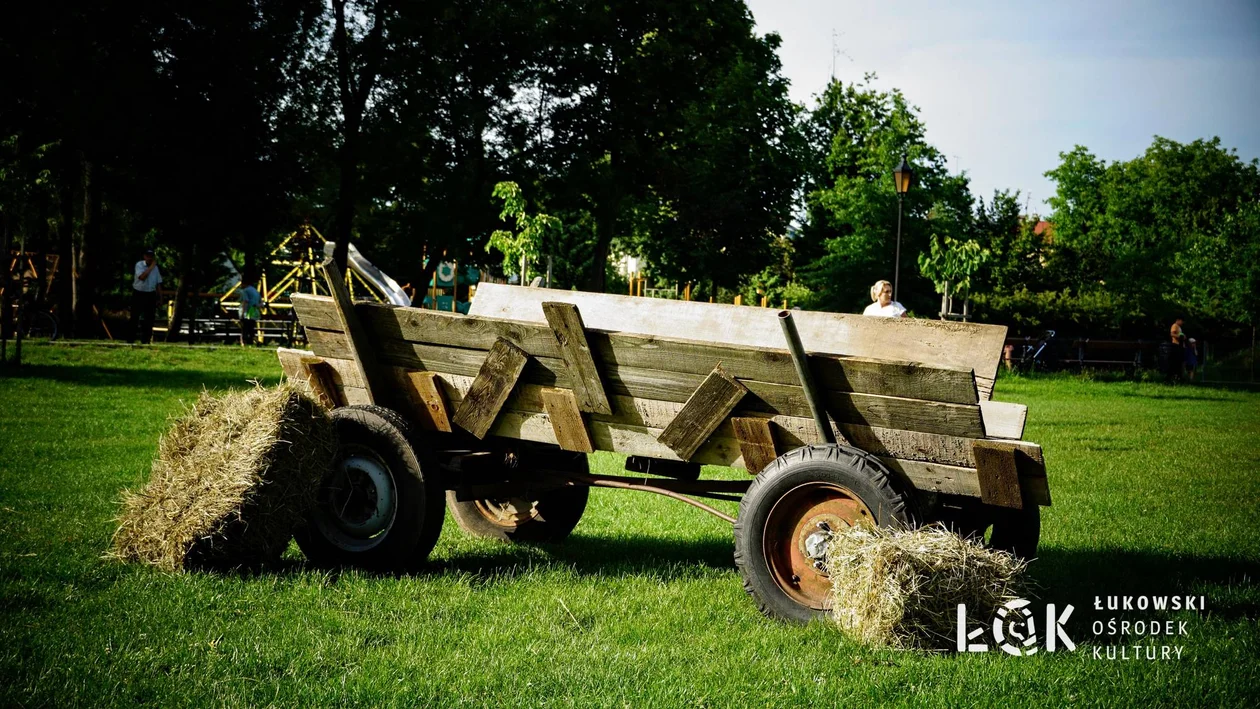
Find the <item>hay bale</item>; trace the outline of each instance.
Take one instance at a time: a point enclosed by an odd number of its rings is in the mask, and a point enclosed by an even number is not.
[[[278,560],[306,511],[313,505],[321,479],[332,463],[336,445],[331,422],[320,405],[287,384],[272,388],[259,387],[216,396],[206,392],[175,422],[161,439],[149,482],[139,491],[123,491],[121,515],[110,555],[118,559],[143,562],[169,570],[188,568],[256,566]]]
[[[832,534],[826,562],[832,583],[832,616],[843,632],[866,645],[928,649],[954,646],[958,603],[966,604],[969,623],[990,623],[999,606],[1024,592],[1023,572],[1026,564],[1008,553],[987,549],[977,541],[965,539],[939,525],[910,530],[864,527],[851,527]]]

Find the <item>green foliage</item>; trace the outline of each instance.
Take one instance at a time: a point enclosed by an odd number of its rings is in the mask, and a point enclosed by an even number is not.
[[[962,297],[972,292],[972,278],[990,259],[991,253],[974,240],[960,241],[948,236],[943,237],[933,234],[930,240],[929,251],[919,255],[918,262],[921,272],[934,283],[937,293],[945,293],[948,286],[950,293]]]
[[[561,227],[560,220],[547,214],[527,214],[526,201],[520,188],[515,182],[500,182],[494,186],[493,196],[503,201],[503,207],[499,216],[502,221],[515,220],[516,231],[496,230],[491,234],[486,247],[487,252],[494,248],[504,255],[503,268],[507,271],[519,265],[522,285],[528,283],[528,266],[538,260],[541,246],[550,234],[557,232]]]
[[[1132,160],[1104,163],[1082,147],[1061,154],[1061,164],[1046,174],[1056,181],[1056,195],[1051,198],[1054,245],[1044,250],[1045,285],[1051,289],[1083,293],[1110,292],[1120,300],[1136,304],[1126,312],[1165,321],[1179,314],[1218,324],[1255,323],[1257,315],[1255,257],[1260,248],[1260,230],[1255,229],[1260,192],[1260,163],[1240,161],[1235,152],[1222,148],[1219,139],[1199,140],[1184,145],[1158,136],[1144,154]],[[1136,327],[1137,320],[1123,323]]]

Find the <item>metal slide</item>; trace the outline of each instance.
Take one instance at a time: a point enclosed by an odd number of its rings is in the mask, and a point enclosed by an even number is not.
[[[348,267],[383,294],[392,305],[407,306],[411,305],[411,299],[396,281],[365,258],[357,249],[352,242],[348,249]],[[334,241],[326,241],[324,245],[325,256],[331,256],[336,246]]]

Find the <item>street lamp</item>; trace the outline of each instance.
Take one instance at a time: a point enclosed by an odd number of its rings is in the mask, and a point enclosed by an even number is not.
[[[908,190],[913,178],[913,172],[903,153],[900,165],[894,169],[893,174],[898,200],[898,216],[893,287],[893,300],[898,302],[899,266],[899,261],[901,234],[901,221],[903,196]]]

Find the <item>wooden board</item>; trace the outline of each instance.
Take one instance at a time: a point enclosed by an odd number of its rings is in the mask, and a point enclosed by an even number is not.
[[[562,389],[544,389],[541,394],[544,407],[551,422],[557,443],[562,449],[577,452],[591,453],[595,450],[582,415],[577,398],[572,390]]]
[[[528,357],[523,351],[506,340],[501,339],[491,348],[469,390],[456,412],[453,422],[479,438],[483,438],[490,429],[525,367]]]
[[[355,312],[353,302],[346,287],[343,274],[330,257],[322,266],[326,284],[330,291],[341,331],[345,333],[352,361],[363,385],[369,404],[376,403],[377,398],[388,391],[387,384],[383,379],[376,360],[376,353],[371,340]]]
[[[400,410],[426,431],[452,432],[451,416],[449,407],[437,373],[422,371],[412,371],[390,368],[397,386],[395,400],[400,401]]]
[[[906,398],[825,390],[823,394],[828,413],[838,422],[974,438],[984,437],[984,430],[978,406],[943,403]],[[605,388],[609,393],[665,401],[685,402],[704,380],[701,375],[605,364],[603,375]],[[388,340],[379,345],[382,362],[399,367],[470,376],[478,372],[483,357],[479,350]],[[741,383],[754,395],[745,405],[748,409],[767,413],[806,417],[812,416],[800,386],[741,379]],[[572,388],[572,379],[562,359],[532,356],[523,376],[524,381],[549,387]],[[348,358],[344,334],[308,328],[307,335],[313,350],[322,357]]]
[[[731,413],[739,402],[749,391],[718,365],[688,399],[682,408],[657,439],[672,450],[683,460],[690,460],[691,456]]]
[[[737,378],[784,384],[798,384],[789,353],[784,349],[781,338],[770,347],[756,347],[717,341],[703,341],[604,331],[592,328],[583,320],[592,355],[600,365],[619,366],[707,375],[713,361],[721,361],[725,370]],[[563,355],[550,329],[542,324],[516,322],[360,302],[357,311],[381,347],[390,347],[390,341],[444,346],[450,348],[487,350],[500,336],[512,342],[534,357],[561,360]],[[864,393],[973,405],[979,400],[970,368],[935,367],[903,361],[821,354],[810,354],[811,368],[821,388],[838,391]],[[302,324],[309,329],[340,331],[331,301],[326,297],[295,294],[292,298]]]
[[[1012,447],[999,442],[978,440],[972,445],[976,461],[982,503],[1014,509],[1023,509],[1024,503],[1016,457],[1017,451]]]
[[[1022,439],[1028,408],[1024,405],[990,400],[980,402],[980,408],[986,436],[990,438]]]
[[[587,340],[584,325],[577,307],[570,303],[544,302],[542,306],[545,316],[559,347],[561,356],[569,372],[572,390],[582,411],[607,414],[612,412],[598,370]]]
[[[543,322],[542,301],[567,301],[580,306],[588,328],[744,345],[760,348],[781,348],[782,334],[774,309],[509,286],[488,283],[480,285],[470,308],[470,315],[539,323]],[[792,312],[806,350],[813,352],[918,362],[933,366],[974,370],[983,399],[988,399],[1002,354],[1007,328],[1002,326],[902,318],[876,318],[859,315],[798,311]]]
[[[735,436],[738,441],[746,469],[750,474],[757,475],[778,457],[770,421],[764,418],[732,417],[730,420]]]

